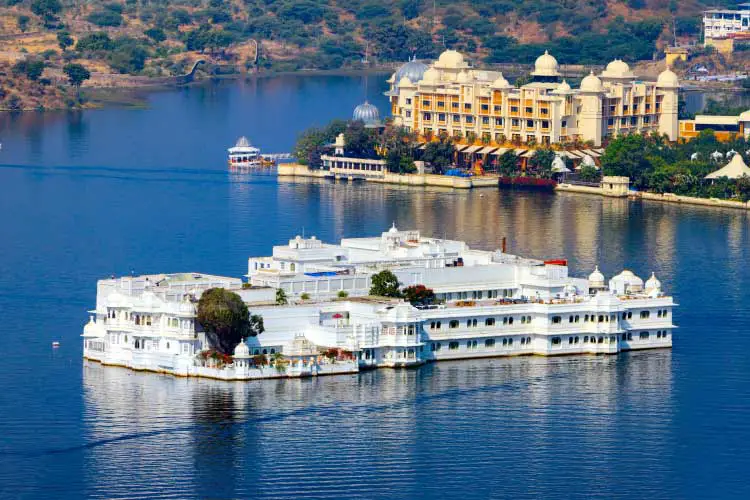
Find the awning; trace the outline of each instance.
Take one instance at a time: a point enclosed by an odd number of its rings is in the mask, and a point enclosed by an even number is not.
[[[536,154],[536,150],[530,150],[525,153],[521,154],[520,156],[524,158],[531,158]]]
[[[456,152],[461,152],[465,149],[469,147],[470,146],[463,144],[459,144],[461,145],[456,145],[455,148]]]
[[[425,150],[426,149],[427,143],[424,143],[420,145],[417,149],[421,150]]]
[[[523,148],[518,148],[514,150],[516,155],[519,156],[520,156],[527,150]]]
[[[491,146],[487,146],[478,151],[478,154],[485,155],[489,154],[497,148]]]
[[[599,157],[602,155],[591,149],[585,149],[587,150],[582,150],[590,156],[595,157]]]
[[[493,156],[501,156],[506,152],[508,151],[508,148],[500,148],[490,154]]]
[[[466,148],[466,149],[462,151],[462,153],[467,154],[471,154],[476,152],[483,148],[484,147],[480,146],[473,145]]]
[[[576,150],[572,151],[566,151],[566,153],[570,159],[579,160],[583,157],[583,154],[579,151]]]

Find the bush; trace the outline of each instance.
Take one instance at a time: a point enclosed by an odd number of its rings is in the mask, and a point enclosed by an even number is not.
[[[103,10],[94,12],[87,16],[87,21],[101,27],[114,27],[121,26],[123,22],[122,14],[109,10]]]
[[[158,43],[162,42],[166,40],[166,35],[161,28],[150,28],[146,30],[143,33],[154,41]]]
[[[14,74],[18,75],[23,74],[30,80],[37,81],[44,71],[45,65],[44,61],[40,60],[32,60],[24,59],[15,63],[12,70]]]
[[[95,32],[80,38],[76,44],[76,50],[80,52],[95,51],[107,51],[113,49],[113,44],[111,39],[107,33],[103,32]]]

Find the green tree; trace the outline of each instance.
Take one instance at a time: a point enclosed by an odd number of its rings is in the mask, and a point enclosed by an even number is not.
[[[337,293],[337,297],[340,298],[347,298],[349,294],[346,291],[342,290],[341,290]]]
[[[594,167],[590,166],[582,166],[578,173],[578,176],[581,181],[588,182],[599,182],[601,178],[600,172]]]
[[[369,294],[373,296],[392,297],[401,297],[398,279],[392,271],[388,270],[384,270],[374,274],[371,278],[371,286]]]
[[[439,139],[441,140],[430,142],[426,145],[422,158],[423,160],[431,165],[436,173],[442,173],[453,164],[455,148],[449,137]]]
[[[498,162],[497,169],[501,175],[511,177],[516,176],[520,173],[519,170],[518,157],[514,151],[515,150],[510,149],[504,153],[498,158]]]
[[[288,299],[286,294],[284,290],[280,288],[276,290],[276,294],[275,299],[277,305],[284,305],[288,304]]]
[[[231,354],[235,346],[245,337],[258,335],[264,331],[263,318],[257,315],[250,315],[247,307],[238,294],[222,288],[213,288],[205,291],[198,302],[197,313],[197,321],[202,327],[209,343],[216,350],[226,354]]]
[[[18,16],[17,17],[17,23],[18,27],[21,31],[22,32],[26,32],[27,28],[28,30],[28,25],[30,21],[30,17],[26,15],[20,15]]]
[[[150,38],[155,42],[159,43],[166,40],[166,35],[163,29],[156,27],[144,30],[144,34]]]
[[[632,185],[638,188],[645,188],[648,184],[648,175],[653,171],[653,167],[648,158],[649,146],[643,135],[632,134],[616,138],[610,142],[601,158],[601,164],[604,175],[624,176],[629,177]]]
[[[81,86],[84,81],[90,79],[90,73],[83,65],[75,63],[70,63],[63,66],[63,71],[68,78],[70,83],[77,88]]]
[[[537,149],[533,157],[529,159],[528,165],[532,173],[542,178],[550,178],[552,175],[552,163],[555,157],[554,151],[547,149]]]
[[[59,47],[64,51],[69,47],[73,45],[74,41],[69,32],[65,30],[60,30],[62,31],[58,31],[56,35]]]
[[[59,0],[32,0],[31,5],[31,11],[38,16],[46,18],[54,16],[58,14],[62,10],[62,6]]]
[[[377,154],[375,148],[376,144],[373,130],[366,128],[363,122],[359,121],[350,121],[344,132],[345,146],[346,154],[356,158],[376,158]]]
[[[17,75],[24,74],[29,80],[36,81],[40,78],[45,68],[45,64],[43,60],[31,59],[33,60],[24,59],[15,63],[13,67],[13,73]]]

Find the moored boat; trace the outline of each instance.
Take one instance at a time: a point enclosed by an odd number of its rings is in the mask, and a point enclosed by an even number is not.
[[[230,169],[247,169],[274,166],[274,162],[266,159],[262,156],[259,148],[252,146],[247,138],[243,136],[237,140],[235,146],[228,148],[228,162]]]

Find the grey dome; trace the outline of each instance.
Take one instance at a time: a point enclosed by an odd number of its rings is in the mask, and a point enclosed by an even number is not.
[[[363,121],[366,126],[377,126],[379,123],[379,112],[377,107],[366,101],[364,103],[359,105],[354,109],[353,116],[353,121]]]
[[[399,82],[404,77],[408,78],[412,83],[416,83],[422,79],[424,73],[428,68],[428,66],[416,60],[410,60],[398,69],[395,74],[395,82]]]

